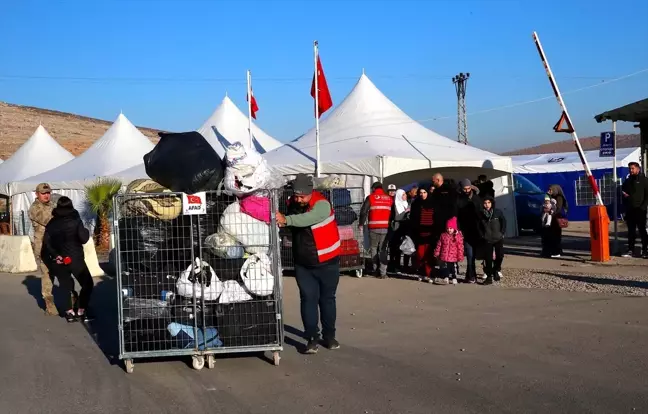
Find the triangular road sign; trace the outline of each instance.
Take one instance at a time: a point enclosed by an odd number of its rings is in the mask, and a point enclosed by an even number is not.
[[[569,119],[564,111],[563,112],[558,122],[555,124],[553,128],[555,132],[559,132],[572,133],[574,132],[574,129]]]

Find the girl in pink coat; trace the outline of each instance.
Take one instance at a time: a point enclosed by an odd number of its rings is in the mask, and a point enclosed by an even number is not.
[[[464,241],[462,233],[458,229],[457,222],[457,218],[454,217],[448,220],[446,227],[446,232],[441,235],[434,252],[435,257],[441,261],[441,268],[445,270],[446,277],[442,279],[437,279],[437,284],[447,284],[451,283],[457,285],[456,268],[456,263],[463,261],[464,257]]]

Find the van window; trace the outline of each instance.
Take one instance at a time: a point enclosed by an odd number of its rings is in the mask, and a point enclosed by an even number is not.
[[[522,194],[543,194],[544,192],[536,185],[529,180],[524,177],[520,175],[514,174],[515,192]]]

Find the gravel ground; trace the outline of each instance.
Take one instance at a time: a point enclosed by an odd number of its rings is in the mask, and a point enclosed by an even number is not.
[[[631,296],[648,296],[648,275],[639,276],[626,273],[616,272],[603,275],[596,275],[582,271],[576,272],[561,270],[529,269],[505,269],[500,285],[504,287],[515,288],[527,288],[561,290],[597,293],[607,293]]]

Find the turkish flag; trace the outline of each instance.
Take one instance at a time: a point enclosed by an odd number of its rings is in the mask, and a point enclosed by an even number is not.
[[[255,98],[253,92],[251,92],[251,100],[250,104],[251,114],[252,118],[256,119],[256,113],[259,109]],[[246,100],[250,101],[247,99],[248,97],[246,96]]]
[[[318,90],[318,100],[317,104],[318,110],[318,116],[320,116],[329,109],[333,106],[331,95],[328,87],[319,56],[317,58],[317,72],[313,78],[311,90],[311,96],[315,99],[315,76],[317,76]]]

